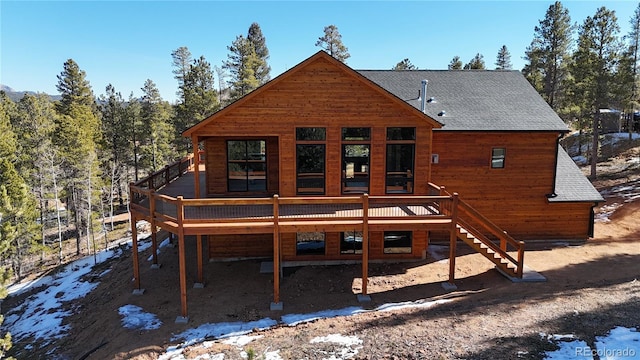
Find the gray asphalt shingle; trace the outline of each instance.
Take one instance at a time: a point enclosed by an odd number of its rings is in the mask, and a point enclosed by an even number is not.
[[[558,149],[558,157],[556,183],[556,192],[557,196],[548,200],[551,202],[602,202],[604,200],[600,193],[597,191],[562,147]]]
[[[565,132],[569,129],[553,110],[536,91],[519,71],[457,70],[415,70],[405,71],[383,70],[358,70],[359,73],[401,99],[420,109],[419,94],[423,78],[429,81],[426,93],[427,99],[433,97],[435,101],[427,103],[425,113],[434,119],[444,124],[442,131],[454,130],[459,131],[546,131]],[[445,116],[437,116],[441,111],[445,111]]]

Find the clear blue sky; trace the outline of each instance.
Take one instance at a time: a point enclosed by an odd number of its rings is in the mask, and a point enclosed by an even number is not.
[[[171,51],[181,46],[187,46],[195,58],[203,54],[211,64],[220,66],[227,57],[227,48],[238,34],[246,34],[251,22],[258,22],[266,39],[270,54],[271,75],[275,77],[320,50],[314,45],[326,25],[336,24],[351,55],[347,62],[354,69],[389,69],[405,57],[421,69],[444,69],[456,54],[466,64],[477,52],[483,55],[488,68],[493,68],[498,50],[504,44],[509,49],[514,69],[522,69],[524,52],[533,39],[534,30],[553,1],[363,1],[350,2],[330,1],[234,1],[199,1],[189,2],[167,1],[22,1],[0,0],[0,82],[17,90],[29,90],[57,94],[55,86],[64,62],[72,57],[86,73],[95,94],[103,94],[106,85],[110,83],[126,98],[132,92],[139,97],[144,80],[151,79],[156,83],[164,99],[174,102],[177,84],[171,71]],[[622,35],[628,32],[630,19],[638,1],[562,1],[574,22],[581,23],[603,5],[616,12]]]

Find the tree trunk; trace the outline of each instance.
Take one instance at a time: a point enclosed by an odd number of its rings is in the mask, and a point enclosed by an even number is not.
[[[595,113],[593,121],[593,135],[591,153],[591,168],[590,179],[595,180],[597,175],[596,170],[598,158],[599,132],[599,113]]]

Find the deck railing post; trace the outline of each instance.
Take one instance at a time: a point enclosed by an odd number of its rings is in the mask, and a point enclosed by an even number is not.
[[[525,243],[522,241],[519,242],[520,246],[518,248],[518,262],[517,275],[520,279],[521,278],[523,277],[524,257]]]
[[[455,268],[457,237],[457,217],[458,197],[458,193],[454,192],[452,196],[451,222],[450,237],[449,267],[449,277],[448,282],[452,285],[454,284],[455,276]]]
[[[369,209],[369,195],[365,193],[362,196],[362,294],[357,298],[361,302],[366,302],[371,300],[368,294],[368,271],[369,249],[369,229],[368,225]]]
[[[145,291],[141,287],[139,265],[138,243],[137,236],[137,230],[136,223],[137,219],[133,212],[131,212],[131,220],[132,228],[131,226],[132,242],[132,252],[134,283],[134,287],[133,294],[141,294]]]
[[[500,247],[502,251],[506,252],[507,250],[507,241],[505,236],[509,236],[508,235],[506,231],[503,231],[504,234],[505,235],[500,237]]]
[[[186,259],[184,227],[183,228],[184,213],[183,196],[177,196],[177,214],[179,258],[179,271],[180,287],[181,309],[181,316],[176,317],[176,323],[184,323],[188,322],[187,303],[186,267]]]
[[[273,266],[274,282],[273,280],[274,288],[274,299],[270,306],[271,310],[283,310],[283,305],[280,301],[280,295],[279,291],[280,283],[280,273],[281,275],[280,266],[280,243],[279,220],[279,197],[276,193],[273,197]]]
[[[155,211],[156,207],[155,198],[155,192],[152,188],[149,191],[149,204],[150,218],[150,222],[152,245],[152,268],[157,268],[158,266],[157,252],[158,248],[157,243],[157,229],[155,219]]]

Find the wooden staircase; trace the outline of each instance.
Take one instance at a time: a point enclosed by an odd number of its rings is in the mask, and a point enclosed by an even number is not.
[[[457,237],[463,241],[476,251],[492,262],[507,275],[513,277],[521,277],[517,270],[521,267],[518,261],[505,252],[504,252],[493,243],[481,234],[475,235],[464,228],[458,223],[456,226]]]
[[[464,201],[459,198],[457,193],[451,194],[444,188],[430,183],[432,195],[451,196],[454,204],[450,210],[443,209],[445,213],[451,216],[455,224],[455,235],[452,227],[450,250],[450,258],[455,258],[455,239],[460,239],[476,251],[492,262],[502,273],[509,277],[522,278],[524,267],[524,251],[525,243],[514,239],[510,235]],[[455,265],[450,263],[450,283],[454,280]],[[518,254],[513,257],[509,252]]]

